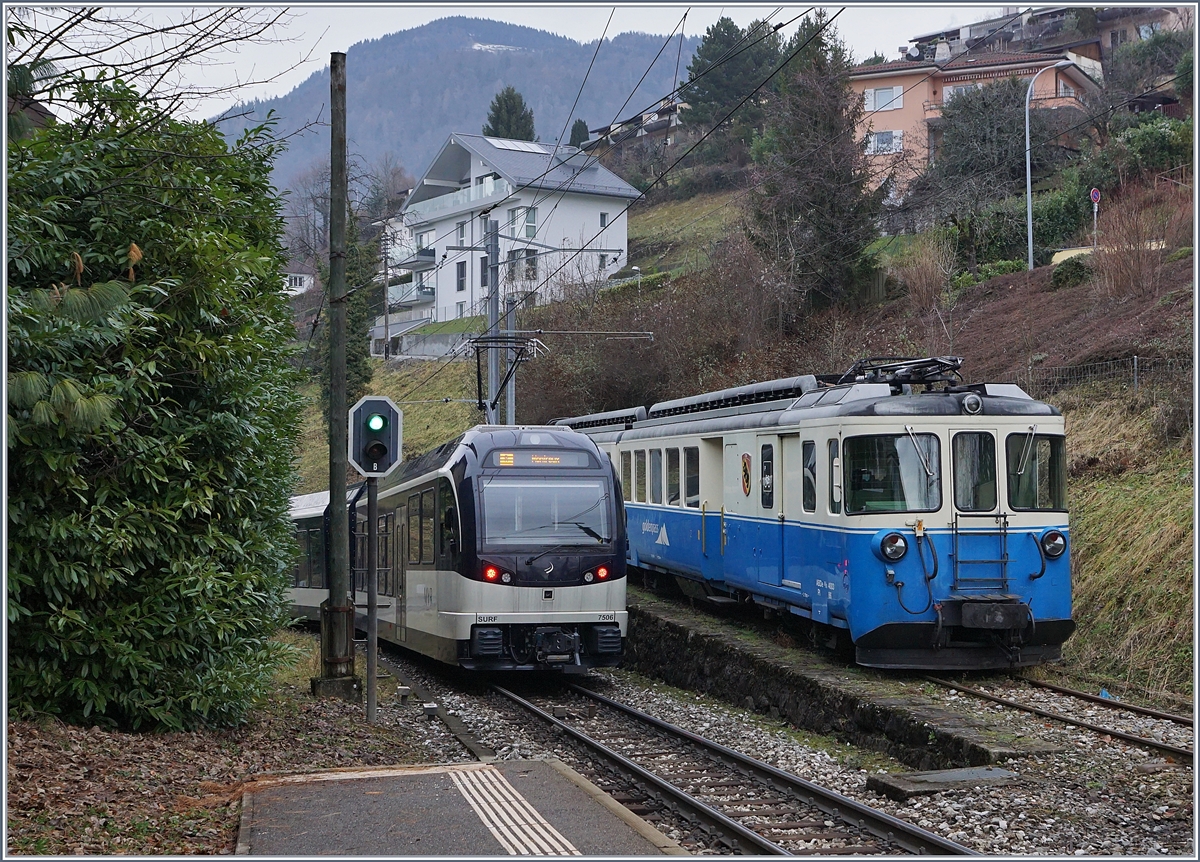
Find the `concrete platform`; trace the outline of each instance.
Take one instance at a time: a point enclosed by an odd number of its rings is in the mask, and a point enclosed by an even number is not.
[[[866,789],[901,802],[915,796],[934,794],[946,789],[957,787],[997,786],[1017,783],[1019,779],[1017,773],[996,767],[986,766],[922,772],[868,775]]]
[[[236,853],[260,856],[389,856],[588,855],[621,856],[688,855],[681,847],[558,760],[535,760],[425,766],[348,769],[259,779],[245,792]]]

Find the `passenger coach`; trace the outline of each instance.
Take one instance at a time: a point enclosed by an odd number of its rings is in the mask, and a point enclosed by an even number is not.
[[[721,601],[749,601],[812,620],[832,635],[842,630],[854,644],[858,663],[874,667],[983,669],[1030,665],[1061,658],[1061,645],[1073,631],[1064,426],[1060,412],[1010,384],[960,384],[960,357],[862,360],[844,375],[808,375],[756,384],[629,410],[558,420],[593,437],[619,467],[627,514],[630,565],[674,576],[686,594]]]
[[[477,426],[458,438],[403,464],[379,485],[378,551],[379,637],[437,659],[470,669],[579,671],[620,662],[626,628],[626,540],[624,511],[611,461],[587,436],[559,427]],[[328,492],[293,499],[292,515],[302,549],[292,593],[296,613],[316,620],[327,593]],[[365,629],[367,528],[365,495],[361,486],[347,496],[358,626]]]

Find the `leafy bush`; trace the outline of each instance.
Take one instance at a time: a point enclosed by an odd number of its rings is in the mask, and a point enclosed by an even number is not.
[[[298,406],[285,348],[294,333],[284,287],[280,203],[269,173],[277,146],[265,127],[249,131],[231,148],[211,124],[172,121],[121,83],[80,85],[78,99],[105,123],[60,123],[8,144],[8,694],[12,711],[129,727],[181,728],[238,722],[265,687],[284,649],[270,637],[286,619],[285,584],[295,554],[288,514]]]
[[[1087,282],[1094,276],[1094,270],[1086,255],[1078,254],[1065,260],[1056,266],[1051,277],[1051,289],[1057,290]]]
[[[968,272],[961,273],[953,279],[952,286],[956,291],[1002,275],[1025,271],[1027,267],[1027,260],[1002,260],[980,266],[978,276]]]
[[[1084,188],[1096,187],[1104,191],[1116,191],[1121,187],[1178,167],[1191,164],[1193,148],[1193,121],[1191,117],[1184,120],[1177,120],[1155,112],[1138,115],[1140,121],[1137,125],[1124,130],[1112,138],[1106,146],[1084,161],[1080,168],[1080,179]]]

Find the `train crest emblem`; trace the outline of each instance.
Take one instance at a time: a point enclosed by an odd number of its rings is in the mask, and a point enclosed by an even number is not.
[[[744,495],[748,497],[751,491],[751,456],[748,452],[741,455],[741,476],[742,488]]]

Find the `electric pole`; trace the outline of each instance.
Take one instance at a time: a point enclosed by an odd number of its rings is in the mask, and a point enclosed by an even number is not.
[[[310,680],[313,695],[359,700],[362,685],[354,674],[354,609],[350,589],[349,564],[349,529],[346,503],[347,441],[346,366],[346,228],[347,206],[346,117],[346,53],[334,52],[331,56],[331,146],[329,313],[330,321],[330,374],[331,394],[329,432],[329,597],[321,606],[322,676]]]
[[[519,352],[511,347],[508,351],[508,359],[510,366],[505,396],[506,402],[506,424],[515,426],[515,366],[518,360]],[[516,297],[511,295],[506,300],[505,334],[511,342],[514,337],[514,332]]]
[[[497,335],[499,331],[499,273],[500,269],[499,252],[498,220],[487,220],[486,244],[489,270],[488,335]],[[500,375],[500,359],[498,350],[490,350],[488,354],[488,404],[494,404],[498,394]],[[489,407],[487,419],[490,424],[496,424],[495,410]]]

